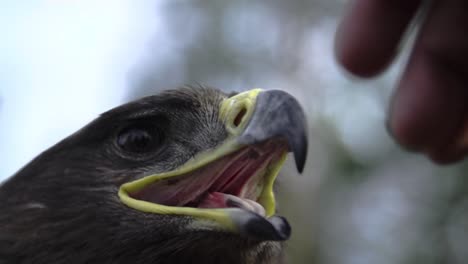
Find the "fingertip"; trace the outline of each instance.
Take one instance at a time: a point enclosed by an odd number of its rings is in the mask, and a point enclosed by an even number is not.
[[[389,119],[387,123],[387,131],[401,147],[410,152],[420,152],[425,154],[430,160],[439,165],[449,165],[462,160],[468,155],[468,145],[456,145],[444,146],[440,149],[433,145],[434,142],[427,142],[429,131],[419,130],[419,128],[411,118],[400,119],[402,118]]]
[[[432,53],[423,48],[421,48],[414,52],[392,99],[390,111],[389,126],[392,135],[397,142],[408,150],[422,152],[428,156],[435,162],[439,164],[448,164],[462,159],[466,153],[468,146],[458,143],[463,140],[463,135],[460,135],[466,110],[466,100],[468,92],[465,88],[463,77],[454,73]]]
[[[437,141],[446,136],[446,124],[451,122],[446,116],[446,109],[444,109],[445,100],[440,101],[444,97],[443,88],[443,83],[435,77],[426,57],[419,52],[415,52],[402,77],[390,104],[389,119],[389,129],[396,142],[408,150],[422,152],[433,146],[440,145]]]
[[[415,13],[419,5],[419,1],[394,1],[372,0],[356,0],[351,3],[347,13],[337,28],[334,47],[336,60],[341,66],[352,74],[363,78],[372,77],[380,73],[391,63],[397,52],[397,48],[401,38],[405,30]]]
[[[392,56],[382,56],[382,52],[378,52],[380,55],[371,54],[376,51],[369,47],[367,50],[364,46],[369,45],[362,43],[359,39],[355,39],[360,35],[364,35],[367,33],[357,33],[357,25],[349,25],[345,18],[338,27],[335,38],[334,47],[336,60],[341,67],[354,76],[364,78],[370,78],[375,76],[382,72],[390,61]],[[363,41],[367,36],[362,36]]]

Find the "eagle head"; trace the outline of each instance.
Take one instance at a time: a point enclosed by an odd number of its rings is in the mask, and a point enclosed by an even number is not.
[[[286,219],[276,214],[273,184],[288,152],[293,152],[298,170],[302,171],[306,157],[307,145],[305,117],[297,101],[284,91],[256,89],[233,95],[228,95],[216,89],[187,87],[168,91],[125,104],[106,112],[78,131],[42,153],[0,186],[0,263],[243,263],[283,263],[282,242],[290,237],[291,229]]]

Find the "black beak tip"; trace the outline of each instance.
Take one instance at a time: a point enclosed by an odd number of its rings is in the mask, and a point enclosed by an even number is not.
[[[298,172],[302,174],[304,169],[305,164],[305,160],[306,160],[305,156],[301,155],[302,156],[296,155],[295,159],[296,167],[298,171]]]
[[[307,137],[304,136],[302,139],[299,143],[292,147],[292,153],[293,151],[296,167],[299,173],[302,173],[304,169],[307,157],[307,152],[308,146]]]

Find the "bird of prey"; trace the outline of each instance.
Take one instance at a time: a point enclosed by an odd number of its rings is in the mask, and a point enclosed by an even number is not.
[[[167,91],[122,105],[104,113],[81,129],[45,151],[0,185],[0,263],[151,263],[155,264],[178,263],[226,264],[284,263],[283,242],[289,238],[291,229],[285,218],[276,214],[273,184],[288,152],[293,152],[298,170],[302,171],[305,162],[307,147],[306,129],[304,113],[295,98],[283,91],[254,89],[230,96],[216,89],[203,87],[186,87]]]

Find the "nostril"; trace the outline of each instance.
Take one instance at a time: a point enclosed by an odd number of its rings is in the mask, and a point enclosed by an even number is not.
[[[236,116],[234,120],[234,123],[233,123],[235,127],[237,127],[241,124],[242,120],[245,115],[247,111],[245,107],[243,107]]]

